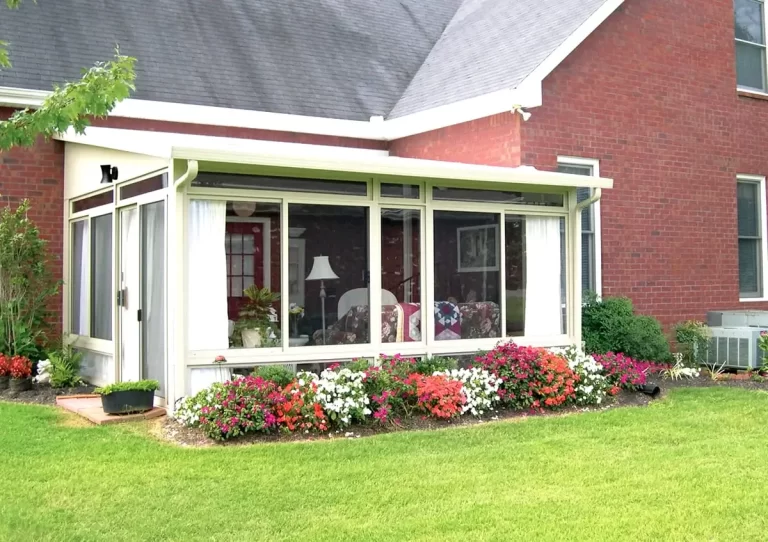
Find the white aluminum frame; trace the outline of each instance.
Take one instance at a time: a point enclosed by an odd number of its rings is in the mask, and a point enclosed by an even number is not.
[[[755,302],[768,301],[768,215],[766,212],[766,177],[757,175],[739,174],[736,179],[737,183],[742,182],[752,183],[758,185],[758,216],[760,220],[760,230],[761,236],[760,245],[761,249],[760,266],[762,295],[755,297],[741,297],[741,291],[739,302]]]
[[[433,211],[448,211],[497,213],[502,225],[506,214],[536,216],[557,216],[566,219],[566,267],[567,333],[551,337],[512,337],[517,343],[538,346],[560,346],[580,340],[578,318],[574,309],[574,281],[581,273],[574,267],[575,239],[571,226],[579,223],[571,218],[575,213],[575,188],[550,188],[547,192],[563,194],[564,207],[551,207],[498,203],[432,200],[433,186],[456,186],[481,189],[485,187],[442,180],[426,180],[420,183],[421,197],[417,199],[380,197],[380,182],[393,183],[392,179],[369,177],[366,196],[202,187],[186,186],[179,194],[179,206],[185,216],[190,200],[197,199],[234,201],[281,202],[281,291],[288,292],[288,260],[289,248],[288,205],[294,203],[364,207],[369,209],[369,233],[370,307],[381,307],[381,251],[380,218],[382,209],[421,209],[421,267],[420,286],[422,307],[432,307],[434,301],[434,271]],[[226,354],[228,368],[234,368],[265,364],[330,361],[360,357],[376,359],[380,353],[414,355],[469,354],[481,349],[489,349],[506,338],[506,296],[501,294],[500,311],[502,336],[497,338],[437,341],[429,330],[434,330],[434,314],[431,310],[422,311],[422,341],[382,344],[380,333],[371,332],[370,343],[364,344],[290,347],[288,333],[282,332],[281,346],[277,347],[190,351],[186,347],[186,338],[182,344],[186,369],[211,367],[216,356]],[[370,310],[369,330],[381,329],[381,310]],[[176,322],[178,334],[186,334],[187,317],[177,304],[177,314],[185,315]],[[504,290],[505,257],[499,252],[500,285]],[[504,187],[511,191],[540,191],[539,187],[513,186]],[[280,321],[288,322],[289,303],[282,303]],[[499,227],[499,246],[505,246],[504,228]],[[176,294],[183,298],[186,291],[186,277]],[[409,180],[403,184],[417,184]],[[258,176],[258,167],[252,173]]]

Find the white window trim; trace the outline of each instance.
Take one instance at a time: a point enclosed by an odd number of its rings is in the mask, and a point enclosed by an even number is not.
[[[762,4],[763,24],[763,29],[764,41],[767,41],[762,46],[764,52],[765,62],[763,68],[763,83],[766,88],[756,88],[744,86],[738,84],[738,70],[737,73],[737,90],[739,91],[768,96],[768,42],[766,32],[768,29],[768,16],[766,13],[766,4],[764,0],[755,0]],[[734,14],[734,39],[736,43],[741,43],[760,48],[761,44],[740,39],[735,37],[735,12]]]
[[[599,200],[592,205],[593,209],[594,247],[594,263],[595,291],[598,296],[602,296],[602,245],[601,222],[601,200]],[[575,157],[571,156],[557,156],[557,164],[565,166],[571,165],[576,166],[583,166],[592,167],[592,177],[600,177],[600,163],[599,159]]]
[[[767,288],[768,284],[768,256],[768,216],[766,213],[766,177],[762,176],[745,174],[739,174],[737,177],[737,183],[741,181],[748,182],[759,183],[759,214],[761,222],[761,261],[762,287],[763,295],[759,297],[742,298],[740,293],[739,302],[749,303],[752,302],[763,302],[768,301],[768,292]]]

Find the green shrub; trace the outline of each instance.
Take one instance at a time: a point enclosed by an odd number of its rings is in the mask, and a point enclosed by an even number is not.
[[[138,381],[133,381],[113,383],[106,386],[94,389],[94,393],[103,395],[107,395],[112,393],[124,391],[156,391],[159,387],[159,382],[156,380],[142,380]]]
[[[81,353],[74,350],[71,346],[67,345],[58,350],[50,352],[48,356],[49,364],[47,368],[51,386],[57,388],[73,387],[79,385],[82,381],[79,375],[80,365],[82,357]]]
[[[693,320],[679,323],[675,326],[675,337],[680,352],[683,356],[683,364],[690,367],[697,367],[706,363],[707,359],[707,354],[711,332],[708,326],[704,322]]]
[[[263,379],[274,383],[281,388],[287,386],[295,377],[295,373],[290,369],[284,365],[266,365],[256,367],[251,374],[254,376],[263,378]]]
[[[634,308],[630,299],[623,297],[611,297],[600,299],[592,293],[587,298],[582,310],[582,333],[585,349],[588,353],[604,354],[608,352],[622,353],[635,359],[659,362],[668,362],[671,358],[669,345],[659,322],[653,317],[634,314]]]
[[[0,351],[8,355],[21,355],[37,362],[43,357],[41,347],[46,341],[45,332],[47,328],[48,308],[51,298],[58,292],[58,284],[50,270],[46,243],[40,236],[38,228],[28,217],[30,205],[28,200],[23,200],[17,208],[5,207],[0,212]]]
[[[417,359],[414,368],[415,372],[426,375],[431,375],[436,372],[444,372],[457,369],[458,365],[457,359],[449,357],[439,356],[434,356]]]

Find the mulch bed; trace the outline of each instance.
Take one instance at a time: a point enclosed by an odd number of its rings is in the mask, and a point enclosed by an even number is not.
[[[661,395],[655,398],[639,392],[621,391],[611,402],[601,406],[581,407],[570,407],[555,411],[535,412],[502,410],[491,416],[476,418],[468,416],[449,421],[418,417],[405,421],[399,426],[356,425],[345,430],[321,434],[251,434],[230,441],[218,442],[209,439],[197,428],[183,427],[170,417],[163,417],[153,422],[152,433],[159,438],[183,446],[234,446],[260,443],[326,440],[367,437],[380,434],[416,430],[436,430],[454,427],[472,426],[500,420],[540,416],[568,415],[573,413],[606,410],[619,407],[631,407],[646,406],[655,399],[665,396],[669,390],[679,388],[720,387],[733,387],[751,390],[768,390],[768,380],[761,382],[748,379],[741,375],[729,375],[727,380],[713,381],[707,374],[694,379],[666,380],[659,377],[648,379],[661,387]],[[55,405],[56,396],[94,393],[95,386],[86,385],[67,389],[54,389],[46,384],[34,384],[32,390],[21,392],[0,391],[0,401]]]
[[[49,384],[38,384],[34,383],[31,390],[19,392],[13,392],[7,389],[0,391],[0,401],[6,401],[37,404],[51,405],[55,405],[57,396],[88,394],[92,394],[95,387],[87,384],[73,388],[54,389]]]

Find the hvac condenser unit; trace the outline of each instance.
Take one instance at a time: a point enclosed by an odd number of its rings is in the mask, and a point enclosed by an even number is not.
[[[707,355],[708,363],[718,367],[723,366],[729,368],[746,370],[759,368],[763,361],[763,354],[758,345],[758,341],[761,331],[768,331],[768,328],[744,327],[713,327],[711,328],[712,335]]]

